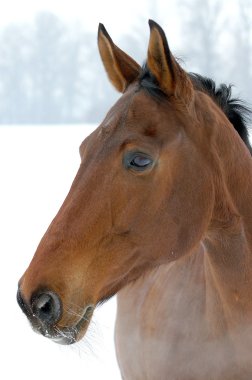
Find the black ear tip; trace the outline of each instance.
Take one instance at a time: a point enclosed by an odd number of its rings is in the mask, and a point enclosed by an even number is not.
[[[112,40],[107,31],[105,27],[102,23],[99,23],[98,32],[98,38],[101,34],[104,35],[112,44]]]
[[[150,31],[151,32],[155,29],[159,34],[161,37],[163,41],[165,41],[164,43],[168,45],[165,33],[161,26],[157,23],[154,21],[150,19],[149,21]]]
[[[155,27],[159,29],[160,27],[154,20],[150,19],[148,21],[150,28],[151,29]]]
[[[152,26],[154,22],[152,19],[149,19],[148,22],[150,27],[152,27]]]
[[[104,34],[104,30],[106,33],[106,30],[103,24],[101,23],[99,23],[98,30],[98,32],[103,32]]]

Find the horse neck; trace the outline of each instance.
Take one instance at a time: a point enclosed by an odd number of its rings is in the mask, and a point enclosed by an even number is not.
[[[218,132],[215,145],[216,149],[212,156],[215,166],[214,180],[215,194],[215,206],[213,214],[213,219],[212,228],[223,231],[237,231],[244,230],[250,248],[252,248],[252,168],[252,158],[250,153],[230,123],[227,125],[222,123],[217,126]]]
[[[204,243],[207,252],[206,269],[206,274],[211,280],[212,285],[217,289],[223,307],[227,316],[233,314],[231,319],[227,317],[227,320],[237,321],[240,325],[241,316],[251,318],[252,316],[252,277],[252,158],[248,150],[231,125],[226,125],[222,122],[217,126],[218,130],[213,155],[213,161],[215,165],[214,183],[215,191],[215,203],[212,220]]]

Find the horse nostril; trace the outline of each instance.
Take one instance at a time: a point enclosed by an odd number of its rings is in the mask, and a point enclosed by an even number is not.
[[[32,311],[34,315],[35,316],[43,323],[50,325],[51,325],[55,323],[59,320],[61,313],[61,302],[59,298],[56,293],[50,292],[44,292],[46,293],[41,293],[33,297],[31,307],[32,305]]]

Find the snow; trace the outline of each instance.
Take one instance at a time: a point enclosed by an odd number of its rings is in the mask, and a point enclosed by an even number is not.
[[[121,378],[115,356],[113,336],[113,330],[116,307],[116,302],[114,298],[98,309],[95,314],[86,338],[75,346],[61,346],[33,332],[27,320],[16,303],[17,282],[29,263],[40,240],[51,220],[57,212],[69,189],[80,162],[78,149],[81,141],[95,128],[94,124],[81,126],[0,126],[0,161],[1,169],[0,226],[1,230],[0,251],[2,263],[0,267],[1,311],[0,315],[1,327],[1,344],[2,348],[0,374],[0,379],[23,379],[30,380],[61,379],[111,379],[116,380]]]

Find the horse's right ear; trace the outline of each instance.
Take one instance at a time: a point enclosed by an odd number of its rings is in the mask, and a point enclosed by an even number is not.
[[[99,24],[98,33],[98,44],[100,55],[106,71],[110,80],[114,86],[118,91],[123,93],[126,89],[129,84],[136,80],[139,75],[141,69],[139,65],[129,56],[114,44],[111,38],[105,28],[103,24]]]
[[[149,20],[150,32],[150,36],[148,50],[147,67],[157,80],[159,86],[164,93],[169,96],[174,96],[182,100],[187,104],[190,104],[193,97],[194,90],[190,78],[175,59],[170,50],[168,44],[164,31],[157,23],[152,20]]]

